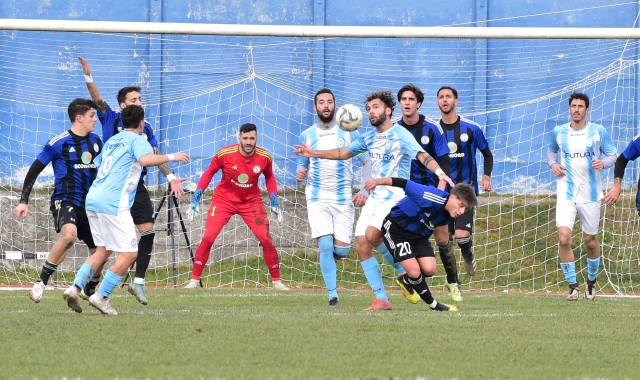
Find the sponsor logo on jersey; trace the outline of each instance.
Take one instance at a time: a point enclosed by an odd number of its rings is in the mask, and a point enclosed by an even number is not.
[[[88,164],[91,162],[92,158],[92,157],[91,153],[87,152],[84,152],[81,157],[81,159],[84,164]]]
[[[237,170],[237,166],[235,165],[233,165],[232,168],[233,170]]]
[[[337,142],[338,149],[339,148],[341,148],[345,146],[346,145],[346,141],[344,139],[340,138],[339,138]]]
[[[244,173],[243,173],[238,176],[238,182],[243,184],[247,182],[248,180],[248,175]]]
[[[584,152],[572,152],[574,153],[562,151],[565,158],[585,158],[594,157],[596,156],[595,152],[588,152],[590,151]]]
[[[469,137],[468,136],[466,133],[464,133],[460,135],[460,140],[463,142],[467,142]]]
[[[249,188],[253,186],[253,184],[241,183],[238,182],[232,179],[231,182],[235,185],[239,187],[245,188]]]
[[[71,153],[76,151],[74,147],[72,147],[69,149],[69,153]]]
[[[256,174],[260,173],[261,170],[260,166],[256,166],[258,165],[254,166],[253,171]]]
[[[587,147],[591,147],[593,144],[593,140],[591,138],[587,138],[586,141],[586,145]]]
[[[124,147],[126,146],[125,142],[119,141],[121,142],[107,142],[105,146],[105,149],[115,149],[120,147]]]
[[[89,164],[74,164],[74,169],[95,169],[97,168],[95,164],[91,163]]]
[[[385,154],[370,152],[370,158],[376,160],[395,160],[395,155],[391,154]]]
[[[93,148],[94,146],[94,150],[97,154],[100,150],[99,145],[96,143],[94,143]]]
[[[427,220],[423,219],[421,219],[421,223],[430,230],[435,230],[435,226],[434,226],[432,221]]]
[[[337,134],[334,132],[328,132],[330,133],[325,133],[317,135],[321,138],[322,137],[329,136],[333,136]]]
[[[455,153],[457,150],[457,144],[454,142],[450,142],[447,144],[450,150],[450,153]]]
[[[428,136],[424,136],[421,138],[421,142],[424,146],[425,145],[429,144],[430,140]]]
[[[391,143],[388,139],[385,143],[385,148],[388,150],[390,147]]]

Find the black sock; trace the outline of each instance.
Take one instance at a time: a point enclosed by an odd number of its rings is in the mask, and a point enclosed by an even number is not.
[[[417,278],[413,278],[409,277],[408,280],[412,287],[418,294],[421,298],[427,305],[431,305],[434,301],[434,299],[429,289],[425,279],[422,274]]]
[[[136,264],[135,277],[144,279],[147,270],[150,262],[154,239],[155,235],[155,231],[152,229],[141,233],[140,241],[138,247],[138,254],[136,260]]]
[[[406,288],[410,291],[412,290],[412,286],[410,282],[409,281],[410,278],[406,272],[403,275],[399,276],[399,279]]]
[[[452,242],[450,239],[446,246],[438,246],[439,250],[440,257],[446,272],[447,283],[458,283],[457,266],[456,260],[453,254],[449,258],[449,251],[452,251]]]
[[[43,285],[47,285],[51,275],[57,270],[57,265],[49,262],[50,261],[45,261],[39,279],[45,284]]]
[[[84,289],[85,295],[90,296],[94,294],[96,290],[96,288],[99,283],[101,277],[100,273],[96,273],[92,279],[88,282]]]

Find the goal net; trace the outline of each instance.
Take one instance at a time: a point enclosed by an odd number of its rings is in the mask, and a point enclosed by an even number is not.
[[[0,26],[0,206],[0,284],[29,286],[35,281],[48,252],[57,239],[49,209],[53,173],[49,166],[39,177],[31,196],[29,217],[19,223],[13,215],[26,172],[48,139],[71,127],[65,110],[71,99],[88,96],[78,55],[89,60],[96,86],[112,108],[117,109],[116,92],[125,85],[141,86],[147,119],[155,130],[162,152],[185,151],[193,157],[190,165],[171,164],[177,176],[188,179],[184,187],[192,189],[219,148],[236,142],[239,125],[250,121],[259,127],[259,145],[271,151],[285,223],[271,222],[271,233],[280,256],[283,281],[293,287],[321,290],[324,285],[319,267],[317,243],[310,237],[304,189],[295,179],[296,158],[292,152],[301,132],[314,123],[313,96],[321,87],[331,88],[338,104],[355,103],[364,108],[365,95],[379,89],[396,91],[408,82],[418,85],[426,94],[420,113],[439,120],[435,91],[445,84],[459,90],[458,114],[482,125],[495,159],[492,180],[494,192],[480,194],[473,238],[478,269],[473,277],[466,276],[459,248],[455,247],[464,291],[565,292],[566,283],[559,267],[555,213],[555,180],[545,161],[551,129],[569,121],[568,96],[574,91],[586,92],[592,99],[588,120],[605,125],[621,153],[640,126],[638,62],[640,47],[636,38],[597,36],[590,38],[533,38],[514,28],[516,37],[490,36],[490,28],[434,28],[439,33],[453,33],[447,38],[429,28],[388,28],[375,28],[378,36],[357,35],[368,28],[313,29],[314,33],[281,35],[279,27],[256,29],[253,36],[250,26],[228,26],[228,35],[129,29],[126,23],[97,23],[120,29],[117,33],[98,30],[59,32]],[[156,169],[150,169],[146,182],[158,211],[154,250],[146,284],[164,287],[184,284],[190,277],[192,255],[203,236],[205,215],[189,223],[184,217],[192,195],[176,200],[165,198],[166,180]],[[603,259],[597,281],[605,291],[627,296],[638,293],[638,217],[635,211],[635,180],[638,176],[638,163],[630,161],[623,182],[624,194],[614,207],[603,207],[599,238]],[[202,279],[205,286],[264,288],[271,284],[257,241],[239,217],[233,217],[216,241]],[[354,251],[338,264],[338,288],[368,288]],[[89,253],[80,241],[72,247],[54,279],[57,285],[69,284]],[[578,223],[572,237],[579,283],[586,282],[586,253]],[[387,286],[393,289],[394,270],[379,256]],[[430,285],[444,285],[444,273],[440,266]],[[613,170],[602,172],[606,189],[612,185]],[[208,208],[211,190],[220,178],[217,174],[201,207]],[[401,117],[401,109],[395,107],[393,119]],[[455,35],[458,30],[475,35]],[[366,120],[362,130],[372,128]]]

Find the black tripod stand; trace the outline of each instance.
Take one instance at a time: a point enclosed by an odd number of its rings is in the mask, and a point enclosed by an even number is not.
[[[194,255],[183,218],[179,208],[177,197],[170,193],[170,189],[167,189],[159,203],[153,215],[154,224],[157,217],[166,200],[167,203],[167,221],[166,228],[160,229],[155,228],[156,231],[166,231],[171,240],[172,261],[173,279],[174,287],[177,286],[178,272],[176,238],[177,234],[174,228],[174,211],[177,215],[185,241],[190,254],[190,259],[193,264],[194,260]],[[126,277],[122,283],[126,283],[130,274],[128,272]],[[200,281],[200,285],[202,288],[202,284]],[[192,193],[188,191],[185,193]]]

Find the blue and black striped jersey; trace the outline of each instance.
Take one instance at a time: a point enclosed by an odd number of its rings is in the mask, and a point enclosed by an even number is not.
[[[450,167],[450,177],[454,183],[470,183],[475,189],[477,195],[479,192],[479,186],[476,156],[477,150],[482,151],[488,146],[487,142],[480,126],[474,122],[458,117],[458,120],[452,124],[447,124],[440,120],[440,124],[444,132],[449,147]]]
[[[420,236],[427,237],[431,236],[436,227],[448,224],[452,218],[449,213],[445,210],[445,206],[450,194],[431,186],[427,186],[410,181],[407,181],[404,190],[406,195],[397,205],[392,208],[389,214],[391,220],[400,227],[409,232]]]
[[[86,136],[79,136],[68,130],[54,137],[47,143],[37,159],[44,165],[52,164],[55,180],[54,192],[51,197],[51,208],[53,212],[55,201],[67,201],[84,208],[86,195],[97,174],[97,168],[93,160],[100,152],[102,148],[102,141],[96,133],[90,133]]]
[[[121,113],[114,111],[107,105],[107,110],[103,115],[100,111],[96,111],[103,128],[103,141],[106,143],[110,137],[124,130],[121,119]],[[158,143],[154,134],[154,132],[150,124],[145,120],[144,129],[142,135],[149,142],[152,147],[158,147]],[[147,172],[147,168],[143,167],[142,173],[140,177],[140,182],[143,182]]]
[[[447,154],[449,151],[444,133],[440,125],[432,119],[427,118],[423,115],[419,115],[419,119],[418,123],[411,125],[406,124],[402,119],[397,122],[404,127],[414,136],[416,140],[431,157],[436,158]],[[439,180],[435,174],[429,170],[421,163],[417,160],[411,160],[411,172],[410,179],[415,182],[434,187],[438,185]]]

